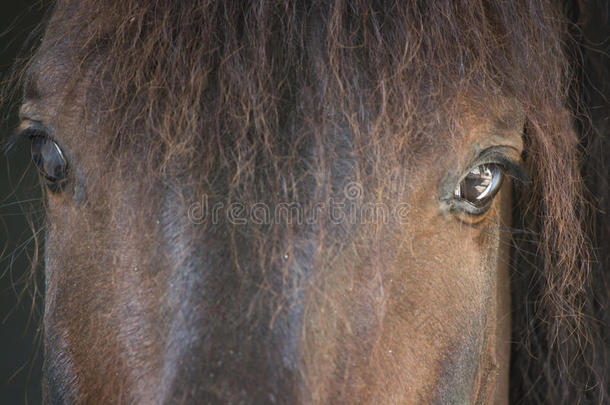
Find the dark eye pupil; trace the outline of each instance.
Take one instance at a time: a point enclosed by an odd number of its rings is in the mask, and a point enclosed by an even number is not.
[[[32,154],[32,158],[40,173],[49,181],[55,183],[63,179],[66,174],[66,161],[60,149],[56,143],[50,139],[42,136],[34,136],[32,140],[31,150]]]
[[[462,181],[456,189],[454,193],[456,197],[466,200],[477,206],[482,206],[495,196],[501,185],[502,177],[502,172],[500,166],[493,164],[484,164],[472,169]]]

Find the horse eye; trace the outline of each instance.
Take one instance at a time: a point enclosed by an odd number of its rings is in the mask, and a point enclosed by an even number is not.
[[[50,190],[56,192],[60,190],[63,185],[67,170],[67,162],[59,146],[52,140],[45,136],[33,136],[31,140],[31,149],[32,159],[41,174],[47,181]]]
[[[463,179],[454,190],[454,197],[468,202],[477,209],[482,209],[487,208],[490,202],[500,189],[503,178],[503,174],[501,166],[494,164],[483,164],[471,170]]]

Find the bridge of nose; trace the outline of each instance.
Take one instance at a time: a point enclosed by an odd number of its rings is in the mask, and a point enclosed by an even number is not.
[[[164,303],[167,331],[162,377],[166,399],[207,398],[210,402],[245,403],[298,403],[300,357],[299,350],[303,317],[303,295],[298,293],[302,267],[307,260],[299,260],[300,271],[289,271],[298,261],[285,255],[262,262],[257,259],[260,239],[252,235],[247,223],[233,235],[234,227],[220,216],[215,223],[194,223],[185,211],[174,203],[177,199],[169,198],[165,202],[160,223],[165,240],[165,254],[170,257],[172,271],[167,280],[167,292]],[[177,210],[182,210],[184,215],[176,215]]]

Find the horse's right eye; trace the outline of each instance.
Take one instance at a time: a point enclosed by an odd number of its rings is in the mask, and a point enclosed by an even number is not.
[[[485,163],[472,168],[462,179],[455,188],[453,192],[453,199],[457,211],[469,214],[470,216],[479,217],[486,213],[491,206],[494,198],[501,188],[504,172],[503,165],[492,163]]]
[[[31,137],[31,149],[32,159],[38,169],[40,174],[46,179],[49,190],[53,192],[61,191],[63,187],[67,173],[67,162],[59,146],[51,139],[47,136],[43,135],[35,135]]]
[[[503,178],[503,174],[501,166],[496,164],[483,164],[474,168],[463,178],[454,191],[454,197],[467,201],[475,207],[480,209],[487,206],[500,189]]]

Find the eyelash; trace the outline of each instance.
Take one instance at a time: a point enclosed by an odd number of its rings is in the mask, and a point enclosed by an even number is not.
[[[49,135],[49,132],[40,126],[38,125],[31,125],[26,128],[21,130],[17,129],[13,131],[13,134],[9,138],[4,148],[6,153],[12,152],[16,146],[27,140],[31,140],[36,137],[42,137],[53,140]]]
[[[495,164],[500,166],[505,174],[523,184],[526,184],[530,182],[530,177],[526,169],[520,164],[508,158],[505,155],[492,150],[490,153],[482,153],[483,160],[479,161],[476,165],[489,164]]]

